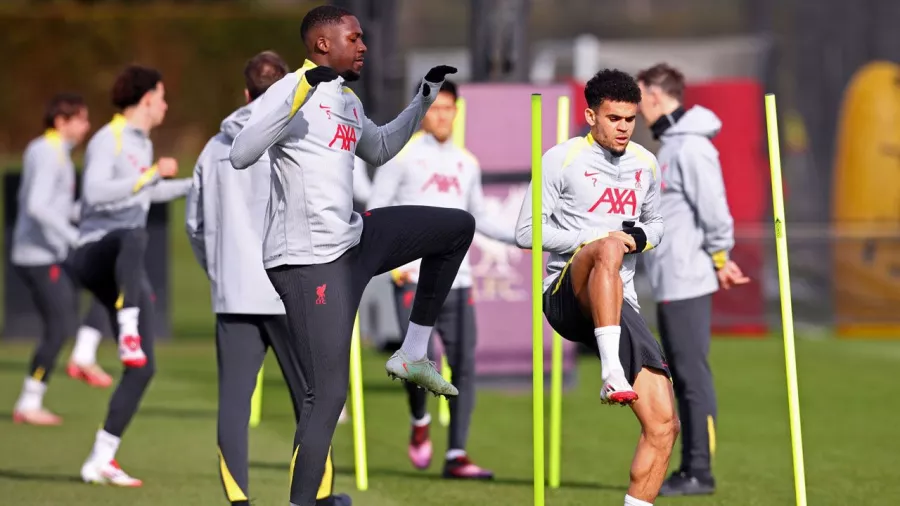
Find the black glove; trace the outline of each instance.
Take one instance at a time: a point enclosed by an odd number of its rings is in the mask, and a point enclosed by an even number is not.
[[[323,82],[329,82],[336,79],[340,76],[336,71],[329,67],[323,66],[318,66],[306,71],[303,75],[311,87],[314,87]]]
[[[444,65],[440,65],[429,70],[424,79],[430,83],[438,83],[443,82],[447,74],[454,74],[458,70],[454,67]],[[430,92],[430,88],[423,84],[422,90],[423,96],[429,96]]]
[[[623,232],[631,236],[635,241],[635,250],[631,253],[640,253],[645,249],[647,242],[647,238],[643,229],[639,227],[635,227],[635,221],[623,221],[622,224],[623,228]]]

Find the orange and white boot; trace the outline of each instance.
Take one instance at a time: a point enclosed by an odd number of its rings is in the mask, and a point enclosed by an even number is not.
[[[81,469],[82,480],[86,483],[90,483],[123,487],[139,487],[143,484],[141,480],[132,477],[123,471],[117,462],[115,456],[122,439],[101,429],[96,432],[96,438],[91,452]]]
[[[22,424],[38,426],[56,426],[61,425],[63,421],[61,417],[51,412],[45,408],[41,408],[26,410],[15,410],[13,413],[13,422],[16,424]]]
[[[97,364],[82,365],[70,360],[67,367],[67,373],[70,378],[83,382],[92,387],[99,388],[107,388],[111,386],[113,382],[112,377],[108,374]]]
[[[120,361],[128,368],[140,368],[146,366],[147,358],[141,347],[141,338],[138,329],[139,308],[135,307],[121,308],[117,313],[117,318],[119,326],[119,335],[118,346]]]
[[[13,410],[13,421],[17,424],[25,424],[39,426],[55,426],[62,424],[62,418],[54,414],[43,407],[43,397],[46,391],[47,385],[41,381],[30,376],[25,378],[22,390]]]
[[[138,335],[130,335],[124,335],[119,338],[119,356],[122,363],[128,368],[140,368],[146,366],[147,358],[141,347],[141,337]]]
[[[82,480],[86,483],[117,486],[119,487],[134,488],[143,486],[142,480],[132,477],[123,471],[115,459],[110,460],[106,462],[98,462],[89,459],[83,466],[81,470],[81,474]]]

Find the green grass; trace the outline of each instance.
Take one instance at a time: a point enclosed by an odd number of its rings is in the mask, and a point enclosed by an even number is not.
[[[20,387],[30,347],[22,344],[0,344],[0,412],[0,494],[8,505],[135,506],[170,504],[205,506],[226,504],[218,480],[216,460],[216,368],[211,341],[197,341],[159,346],[159,373],[121,447],[118,458],[127,471],[147,482],[141,491],[86,486],[77,481],[78,471],[104,413],[109,392],[93,390],[58,374],[47,395],[46,404],[65,417],[65,425],[57,428],[14,427],[8,417]],[[900,342],[799,341],[798,350],[809,505],[888,505],[900,495],[896,464],[900,444],[897,437],[896,370],[900,362]],[[408,421],[403,390],[383,376],[383,356],[367,349],[364,354],[370,490],[354,492],[352,437],[350,424],[339,426],[334,442],[338,490],[352,492],[357,504],[364,506],[476,504],[531,505],[531,400],[529,392],[480,391],[469,451],[479,463],[495,470],[498,478],[492,484],[441,481],[437,464],[428,472],[413,471],[405,456]],[[793,504],[792,468],[782,349],[778,339],[760,341],[716,340],[712,356],[720,402],[716,472],[720,491],[709,498],[659,499],[657,504],[770,506]],[[547,492],[547,505],[621,504],[638,428],[629,410],[601,406],[598,401],[599,364],[593,359],[579,364],[577,387],[568,392],[564,401],[563,488]],[[251,495],[262,505],[285,505],[293,426],[290,406],[274,361],[267,362],[263,425],[251,431]],[[105,341],[100,360],[113,371],[116,361],[111,343]],[[437,455],[445,450],[444,430],[434,430]]]

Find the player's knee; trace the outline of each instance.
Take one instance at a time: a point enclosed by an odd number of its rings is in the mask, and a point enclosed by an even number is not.
[[[476,222],[474,216],[465,210],[455,209],[445,209],[447,222],[452,223],[454,229],[458,230],[464,237],[471,239],[474,235]]]
[[[680,424],[676,414],[673,412],[660,416],[646,427],[644,429],[647,438],[653,445],[659,448],[666,448],[671,449],[680,431]]]
[[[142,389],[146,389],[149,385],[155,374],[156,370],[155,363],[149,360],[143,367],[137,368],[127,368],[125,374],[129,383],[132,383],[136,387]]]
[[[623,256],[623,249],[621,245],[621,241],[611,238],[605,238],[590,244],[585,248],[589,248],[589,253],[592,258],[594,269],[598,269],[618,273],[621,267]]]
[[[321,406],[325,412],[327,412],[329,419],[337,420],[340,416],[340,414],[347,401],[347,389],[345,388],[342,392],[338,392],[322,397],[326,398],[319,398],[319,400],[323,405]]]

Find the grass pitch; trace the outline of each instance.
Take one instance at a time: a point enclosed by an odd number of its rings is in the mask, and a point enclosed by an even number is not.
[[[14,506],[227,505],[218,479],[216,455],[216,368],[212,339],[163,345],[158,348],[158,374],[139,414],[125,435],[118,459],[127,472],[146,481],[142,490],[126,490],[83,485],[77,475],[104,415],[109,392],[92,389],[57,372],[44,402],[66,419],[60,428],[13,426],[9,415],[24,376],[30,345],[0,343],[0,504]],[[880,505],[893,503],[900,495],[900,480],[896,480],[900,440],[895,436],[898,418],[896,371],[900,361],[900,343],[831,341],[799,341],[798,357],[809,501],[811,505]],[[383,355],[365,349],[364,362],[370,488],[366,493],[354,491],[351,424],[339,426],[335,439],[336,490],[351,492],[358,506],[481,504],[520,506],[531,504],[531,392],[480,391],[470,441],[470,454],[480,464],[496,471],[495,482],[468,483],[441,480],[438,461],[428,472],[415,471],[407,460],[408,417],[403,389],[383,376]],[[705,498],[660,498],[656,504],[773,506],[794,504],[782,346],[775,338],[761,341],[715,340],[712,355],[720,406],[715,470],[719,492]],[[562,489],[547,491],[547,505],[622,504],[638,428],[630,410],[599,405],[599,362],[584,358],[579,365],[577,386],[566,394],[563,409]],[[268,357],[262,425],[251,431],[251,494],[260,506],[286,504],[293,424],[290,405],[275,361]],[[117,370],[113,343],[103,342],[100,361],[111,371]],[[433,428],[437,457],[445,450],[445,431],[437,425]]]

